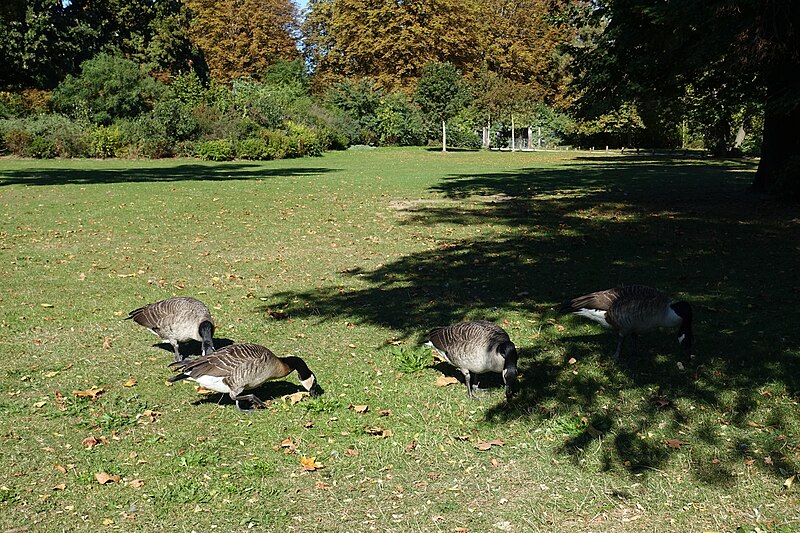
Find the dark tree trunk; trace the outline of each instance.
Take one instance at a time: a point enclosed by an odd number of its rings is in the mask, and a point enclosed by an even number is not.
[[[800,198],[800,64],[791,61],[778,75],[772,77],[767,88],[767,99],[760,162],[751,187],[752,191],[759,193],[766,193],[783,197]]]

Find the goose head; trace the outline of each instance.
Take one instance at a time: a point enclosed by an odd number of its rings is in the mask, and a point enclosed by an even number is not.
[[[507,402],[510,402],[516,388],[517,380],[517,366],[518,355],[514,342],[508,341],[499,345],[497,349],[498,354],[504,358],[504,366],[502,371],[502,375],[506,388],[505,390]]]
[[[215,349],[213,343],[213,336],[215,328],[213,323],[209,321],[204,321],[200,323],[198,330],[202,341],[202,355],[204,356],[214,352]]]
[[[671,305],[672,310],[681,318],[681,323],[678,332],[678,340],[682,350],[683,354],[687,361],[690,359],[693,340],[692,321],[693,317],[691,305],[684,301],[679,301]]]

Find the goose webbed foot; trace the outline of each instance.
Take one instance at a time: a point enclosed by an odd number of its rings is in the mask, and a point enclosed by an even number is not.
[[[247,395],[240,395],[231,398],[235,401],[237,409],[241,411],[249,413],[255,411],[254,407],[249,408],[251,409],[244,409],[241,407],[239,402],[242,400],[246,400],[250,402],[252,407],[257,405],[262,408],[266,407],[266,404],[253,394],[249,394]]]

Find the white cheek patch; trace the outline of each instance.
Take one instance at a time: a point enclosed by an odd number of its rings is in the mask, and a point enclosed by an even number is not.
[[[313,374],[308,378],[301,381],[302,386],[308,391],[310,391],[314,385],[315,383],[315,378]]]
[[[678,338],[679,343],[683,343],[686,337],[686,335],[685,334],[681,334]]]

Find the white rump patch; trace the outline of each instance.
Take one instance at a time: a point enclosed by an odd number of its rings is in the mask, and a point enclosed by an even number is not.
[[[224,383],[224,377],[203,375],[196,378],[189,377],[189,379],[193,380],[206,389],[212,390],[223,393],[230,393],[231,389]]]
[[[596,309],[582,308],[579,310],[574,312],[574,314],[588,318],[598,323],[602,326],[607,328],[611,328],[611,325],[607,322],[606,317],[606,311],[598,310]]]

